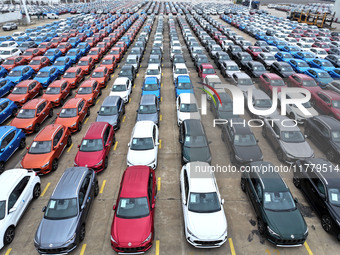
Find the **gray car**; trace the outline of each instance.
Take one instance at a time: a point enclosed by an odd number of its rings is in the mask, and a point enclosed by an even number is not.
[[[97,114],[96,122],[107,122],[113,126],[114,130],[118,130],[120,127],[122,118],[125,112],[125,106],[124,102],[121,98],[120,96],[109,96],[104,99],[104,100]]]
[[[257,61],[258,61],[264,65],[267,70],[270,69],[271,65],[276,61],[276,59],[273,54],[265,52],[261,53],[257,56]]]
[[[160,109],[159,106],[159,102],[156,96],[151,94],[147,94],[142,96],[140,102],[139,107],[137,111],[137,116],[136,121],[147,121],[145,120],[153,121],[157,126],[159,122],[159,113]]]
[[[234,73],[241,72],[238,65],[237,65],[235,61],[231,61],[232,60],[228,61],[223,61],[221,67],[221,74],[226,78],[231,78]]]
[[[233,102],[231,96],[227,93],[226,93],[224,89],[216,89],[217,92],[221,100],[222,104],[220,102],[216,94],[213,95],[213,96],[215,100],[211,100],[210,103],[210,110],[212,113],[214,117],[214,119],[218,119],[227,120],[234,118],[238,118],[239,116],[233,114]]]
[[[67,254],[76,248],[80,242],[84,240],[86,231],[85,226],[86,220],[94,198],[98,195],[99,191],[98,181],[95,172],[91,169],[84,167],[72,167],[65,170],[54,191],[46,207],[43,208],[44,215],[36,232],[34,243],[37,250],[40,254]]]
[[[14,30],[18,28],[16,23],[12,22],[11,22],[4,24],[2,27],[3,31],[9,31]]]
[[[272,101],[270,97],[263,91],[258,89],[256,89],[252,91],[252,103],[253,107],[257,110],[263,110],[270,109],[272,106]],[[273,118],[278,115],[279,115],[279,113],[276,108],[275,110],[272,114],[268,115],[258,115],[251,112],[250,111],[248,106],[247,108],[250,114],[251,118],[256,119],[263,119],[269,117]],[[245,94],[245,100],[248,100],[248,94],[249,93]]]
[[[277,155],[277,156],[280,161],[292,163],[298,160],[314,157],[314,152],[308,143],[305,139],[305,137],[300,130],[295,124],[292,120],[285,116],[279,115],[272,119],[268,118],[263,120],[264,124],[262,130],[262,134],[269,142],[272,146]]]
[[[138,72],[140,60],[138,55],[128,55],[127,57],[126,64],[128,65],[132,65],[136,71],[137,72]]]

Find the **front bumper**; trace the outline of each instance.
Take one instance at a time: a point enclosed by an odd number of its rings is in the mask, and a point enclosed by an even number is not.
[[[193,237],[189,236],[186,238],[188,243],[189,243],[193,246],[197,248],[217,248],[222,246],[227,240],[228,239],[226,235],[223,241],[223,239],[215,240],[206,240],[194,239]]]
[[[127,246],[129,245],[120,246],[117,244],[111,241],[111,245],[112,249],[118,253],[119,254],[143,254],[147,251],[152,247],[152,241],[150,241],[146,243],[142,246],[135,247]]]
[[[55,247],[52,248],[48,247],[44,248],[38,247],[35,245],[37,250],[39,254],[68,254],[74,250],[78,246],[74,243],[73,243],[68,246],[55,248]]]

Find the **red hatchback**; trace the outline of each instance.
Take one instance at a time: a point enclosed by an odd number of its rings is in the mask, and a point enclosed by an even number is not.
[[[29,66],[30,66],[35,70],[33,71],[37,72],[42,68],[49,65],[50,64],[50,60],[45,56],[38,56],[36,57],[35,57],[30,61]]]
[[[99,172],[107,168],[108,164],[108,159],[111,147],[115,142],[115,133],[112,125],[106,122],[93,122],[86,133],[82,140],[81,144],[78,146],[79,150],[76,155],[74,162],[74,166],[85,167],[92,168],[95,172]]]
[[[94,67],[95,66],[95,62],[93,58],[89,56],[84,56],[86,57],[82,57],[79,61],[78,60],[77,67],[79,67],[83,70],[84,74],[89,74],[90,72]]]
[[[282,88],[286,88],[287,86],[286,84],[281,77],[276,74],[272,73],[265,73],[260,76],[260,80],[259,87],[270,96],[272,95],[273,89],[273,88],[277,88],[277,92],[279,93],[280,92]]]
[[[115,210],[111,230],[111,246],[117,253],[143,253],[151,248],[154,237],[154,220],[156,196],[156,179],[154,170],[147,166],[140,166],[129,166],[125,171],[122,178],[119,195],[113,208]]]

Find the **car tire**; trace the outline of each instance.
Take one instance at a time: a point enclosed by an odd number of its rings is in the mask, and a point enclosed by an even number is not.
[[[296,188],[300,189],[301,187],[301,182],[300,178],[296,177],[298,176],[293,176],[293,183]]]
[[[277,152],[277,157],[281,163],[282,161],[283,163],[283,153],[282,149],[279,149]]]
[[[333,149],[331,148],[327,150],[326,155],[327,159],[330,161],[334,161],[335,157],[335,153]]]
[[[0,174],[2,174],[4,172],[5,168],[5,162],[1,161],[0,164]]]
[[[17,111],[17,109],[13,109],[12,113],[12,117],[16,117]]]
[[[38,199],[36,198],[40,197],[41,191],[41,187],[40,183],[38,183],[34,186],[33,193],[33,199]]]
[[[72,144],[72,139],[70,135],[67,140],[67,147],[70,147]]]
[[[64,105],[64,101],[63,97],[60,101],[60,106],[63,106]]]
[[[40,125],[41,124],[37,123],[34,128],[34,132],[37,133],[40,131]]]
[[[262,130],[262,135],[265,139],[267,136],[267,132],[265,127],[263,127]]]
[[[10,226],[6,231],[4,234],[4,239],[3,241],[4,245],[8,245],[8,244],[12,243],[13,239],[14,241],[15,234],[15,230],[14,226]]]
[[[80,229],[79,234],[79,242],[81,242],[85,239],[86,231],[85,224],[83,224]]]
[[[326,232],[330,232],[332,231],[334,227],[333,226],[333,221],[329,215],[323,215],[321,218],[321,224],[323,228]]]
[[[57,170],[58,166],[58,159],[54,159],[52,162],[52,166],[51,171],[53,172]]]
[[[264,235],[265,233],[265,225],[261,219],[258,219],[258,223],[257,221],[258,226],[258,230],[260,235]]]
[[[90,115],[90,107],[89,109],[88,107],[86,116],[89,117]]]
[[[240,187],[241,185],[241,190],[244,192],[246,192],[245,181],[245,179],[243,178],[241,178]]]
[[[105,157],[104,162],[104,169],[107,169],[108,165],[108,157]]]
[[[294,113],[291,112],[288,116],[290,119],[295,120],[295,116]]]
[[[50,109],[48,117],[51,118],[53,117],[53,109]]]
[[[82,123],[80,121],[78,124],[78,131],[80,132],[82,129]]]
[[[38,96],[42,96],[43,95],[43,91],[44,90],[40,89],[38,95]]]
[[[94,196],[97,197],[99,193],[99,187],[98,180],[96,180],[94,190]]]
[[[19,145],[19,149],[24,149],[26,146],[26,141],[24,137],[23,140],[22,138]]]

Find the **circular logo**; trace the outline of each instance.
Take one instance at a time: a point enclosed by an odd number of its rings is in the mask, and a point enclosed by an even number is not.
[[[49,244],[49,247],[53,247],[53,244]]]
[[[291,235],[291,238],[294,239],[296,237],[293,235]]]
[[[128,244],[129,248],[132,244],[130,241]]]

